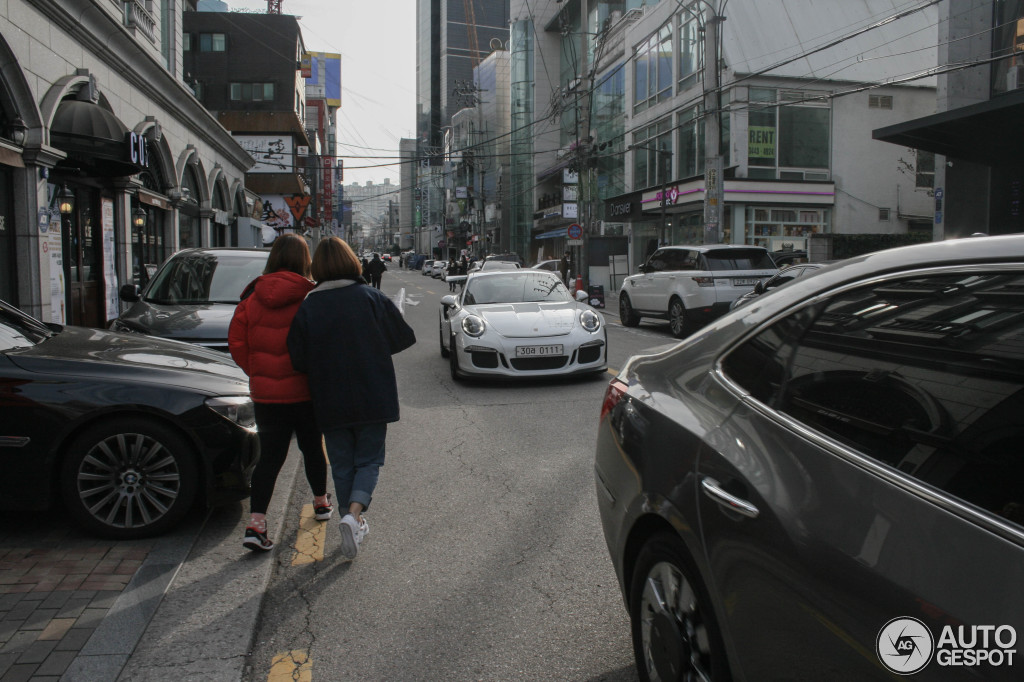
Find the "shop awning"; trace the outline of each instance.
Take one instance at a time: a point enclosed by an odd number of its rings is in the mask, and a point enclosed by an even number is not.
[[[50,139],[51,145],[67,153],[69,157],[58,165],[80,168],[87,174],[114,177],[133,175],[143,170],[143,166],[131,160],[131,147],[127,139],[128,129],[116,116],[97,104],[87,101],[65,99],[58,105],[50,129]]]
[[[871,135],[874,139],[990,166],[1019,163],[1024,156],[1024,138],[1015,132],[1024,118],[1024,90],[1017,90],[989,100],[874,130]]]
[[[534,239],[542,239],[563,237],[567,236],[568,227],[564,227],[545,232],[534,236]]]

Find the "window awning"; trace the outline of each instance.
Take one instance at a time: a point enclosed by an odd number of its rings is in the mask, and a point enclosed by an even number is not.
[[[135,174],[145,169],[142,165],[132,162],[130,145],[127,140],[128,129],[114,114],[95,103],[73,99],[65,99],[58,105],[50,129],[50,141],[53,146],[67,153],[69,157],[58,165],[79,167],[89,174],[111,177],[121,177]]]
[[[568,227],[563,227],[557,229],[545,232],[534,236],[534,239],[539,239],[554,238],[563,237],[567,236]]]
[[[1015,132],[1024,118],[1024,90],[1018,90],[989,100],[874,130],[871,136],[875,139],[968,161],[994,166],[1019,163],[1024,156],[1024,138]]]

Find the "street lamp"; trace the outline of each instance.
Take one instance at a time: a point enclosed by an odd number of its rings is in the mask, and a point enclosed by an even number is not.
[[[62,216],[67,217],[73,213],[75,200],[73,193],[69,189],[66,184],[63,184],[58,195],[58,210]]]
[[[133,227],[137,233],[141,233],[145,229],[148,217],[147,212],[139,206],[137,206],[132,213],[132,223]]]

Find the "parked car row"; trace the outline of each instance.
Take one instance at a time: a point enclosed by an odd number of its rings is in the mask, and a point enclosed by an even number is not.
[[[1021,679],[1014,655],[1024,626],[1024,593],[1018,590],[1024,565],[1024,365],[1024,235],[964,239],[893,249],[819,268],[727,314],[669,350],[632,357],[608,386],[600,412],[595,459],[596,498],[607,545],[630,618],[639,679],[817,679],[886,680],[927,669],[927,679]],[[665,295],[678,298],[684,311],[727,303],[738,289],[772,274],[765,254],[748,248],[660,249],[639,279],[623,288],[632,300],[620,312],[632,323],[640,313],[662,312]],[[676,257],[694,266],[655,294],[661,303],[638,302],[646,281],[669,269]],[[979,633],[985,629],[1005,634],[982,644]]]

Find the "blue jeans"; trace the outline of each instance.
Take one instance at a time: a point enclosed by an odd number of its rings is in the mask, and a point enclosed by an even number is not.
[[[343,514],[348,513],[348,508],[351,503],[361,503],[365,509],[369,507],[373,492],[377,484],[380,467],[384,465],[387,424],[381,423],[354,427],[328,430],[323,434],[335,488],[335,492]]]

